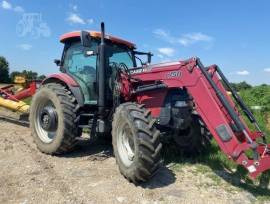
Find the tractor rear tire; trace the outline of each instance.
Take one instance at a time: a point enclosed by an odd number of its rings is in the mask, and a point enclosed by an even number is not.
[[[114,153],[120,171],[123,176],[131,182],[135,184],[149,180],[158,169],[160,166],[161,157],[160,153],[162,146],[160,142],[160,135],[159,131],[155,128],[155,120],[151,116],[150,110],[149,112],[141,105],[134,103],[129,102],[120,105],[116,110],[113,120],[112,131],[112,137]]]
[[[78,110],[78,105],[75,98],[69,90],[64,86],[60,84],[56,83],[50,83],[41,87],[39,91],[35,94],[32,100],[30,111],[30,126],[33,137],[38,149],[42,152],[48,154],[61,154],[69,151],[73,149],[77,142],[76,137],[80,136],[82,130],[75,125],[76,113],[77,108]]]

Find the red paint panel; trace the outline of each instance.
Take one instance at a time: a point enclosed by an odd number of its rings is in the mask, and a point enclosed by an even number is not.
[[[165,98],[167,94],[168,89],[163,90],[151,91],[150,91],[142,95],[138,95],[137,97],[137,101],[141,104],[145,104],[146,108],[147,108],[150,110],[153,117],[159,117],[161,109],[163,106]]]

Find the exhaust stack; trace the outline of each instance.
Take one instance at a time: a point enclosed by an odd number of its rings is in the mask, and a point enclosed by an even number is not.
[[[99,66],[98,75],[98,102],[99,114],[102,115],[103,115],[106,104],[106,100],[105,95],[106,97],[105,90],[105,85],[106,73],[105,69],[106,63],[106,51],[105,46],[106,48],[105,37],[105,26],[103,21],[101,24],[101,42],[99,48],[99,54],[100,58],[99,62],[100,62]]]

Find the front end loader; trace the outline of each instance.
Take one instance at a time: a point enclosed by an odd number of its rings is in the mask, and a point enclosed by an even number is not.
[[[155,64],[151,64],[151,52],[138,52],[134,44],[119,38],[105,34],[104,24],[101,23],[101,32],[85,31],[68,33],[62,36],[60,41],[65,44],[61,60],[55,60],[56,64],[60,67],[61,73],[52,75],[43,81],[42,85],[33,98],[30,110],[30,125],[35,142],[40,151],[49,154],[61,154],[73,149],[84,128],[89,128],[91,136],[106,137],[112,137],[114,153],[120,172],[130,181],[136,183],[146,181],[157,171],[161,164],[161,136],[173,138],[178,146],[189,154],[198,153],[209,137],[214,137],[222,151],[234,162],[245,167],[253,178],[270,168],[270,156],[269,145],[254,116],[231,86],[217,65],[206,67],[196,57],[183,61]],[[241,117],[240,108],[258,130],[252,132]],[[146,55],[147,62],[143,62],[139,56]],[[231,91],[233,99],[227,94],[227,90]],[[252,155],[245,152],[252,151]]]

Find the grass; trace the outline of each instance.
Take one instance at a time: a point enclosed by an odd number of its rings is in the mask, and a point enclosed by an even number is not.
[[[258,178],[254,181],[248,177],[248,172],[242,167],[237,165],[227,158],[225,154],[220,150],[216,142],[213,139],[208,149],[201,154],[197,156],[187,156],[175,149],[170,145],[170,149],[165,147],[163,150],[163,154],[165,165],[170,165],[172,170],[176,172],[182,172],[183,167],[192,167],[190,171],[196,176],[200,174],[209,178],[214,182],[210,185],[218,186],[221,188],[223,188],[229,192],[232,191],[232,186],[236,187],[240,191],[242,190],[247,191],[250,193],[260,201],[270,200],[270,189],[268,189],[270,174],[269,172],[264,173]]]
[[[32,97],[29,97],[23,100],[23,102],[24,102],[28,105],[32,104],[31,103]]]

